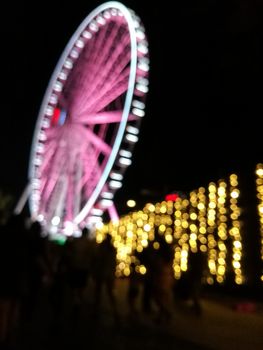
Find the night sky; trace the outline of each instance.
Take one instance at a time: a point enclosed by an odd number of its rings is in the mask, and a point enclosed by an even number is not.
[[[245,172],[257,162],[263,161],[261,120],[262,116],[263,56],[262,50],[263,38],[263,5],[261,1],[212,1],[176,1],[171,10],[171,0],[155,1],[131,0],[122,2],[134,10],[142,19],[148,37],[151,63],[150,78],[150,89],[147,99],[146,115],[141,125],[140,139],[134,150],[133,163],[127,171],[123,185],[116,197],[119,203],[131,197],[137,197],[146,189],[158,194],[176,190],[187,191],[234,172]],[[5,5],[1,21],[2,66],[1,131],[0,143],[1,163],[0,187],[4,188],[18,197],[26,184],[29,155],[33,132],[39,108],[50,77],[63,49],[78,26],[91,11],[102,2],[77,0],[70,3],[49,0],[39,3],[19,2]]]

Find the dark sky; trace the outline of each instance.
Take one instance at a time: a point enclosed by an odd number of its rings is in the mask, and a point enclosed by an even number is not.
[[[123,187],[115,197],[120,201],[139,194],[142,188],[160,191],[189,190],[224,176],[234,171],[244,171],[255,163],[263,160],[261,119],[262,115],[263,57],[262,51],[263,41],[263,4],[260,0],[219,1],[211,0],[175,1],[171,9],[172,0],[153,1],[133,0],[122,2],[136,11],[144,23],[148,37],[151,63],[150,78],[150,89],[147,100],[146,115],[141,125],[140,139],[134,151],[132,165],[126,172]],[[1,21],[2,82],[1,115],[1,165],[0,186],[8,189],[18,197],[27,181],[28,160],[34,127],[40,105],[51,74],[67,42],[82,21],[101,1],[76,0],[72,2],[46,0],[33,3],[19,1],[6,4]]]

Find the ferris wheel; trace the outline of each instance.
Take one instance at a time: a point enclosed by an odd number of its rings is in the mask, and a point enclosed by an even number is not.
[[[91,12],[80,25],[70,40],[61,56],[50,80],[41,106],[36,125],[32,144],[29,169],[29,206],[32,218],[41,221],[49,233],[71,235],[78,229],[90,223],[94,223],[101,219],[104,212],[108,210],[112,220],[117,216],[113,200],[115,192],[122,186],[122,181],[125,170],[132,163],[132,150],[138,139],[140,123],[145,114],[145,95],[148,90],[149,61],[147,40],[144,28],[139,17],[132,11],[119,2],[106,2]]]

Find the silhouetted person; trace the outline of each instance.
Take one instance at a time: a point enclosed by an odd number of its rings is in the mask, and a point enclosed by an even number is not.
[[[202,314],[202,309],[200,301],[201,294],[202,288],[202,279],[204,271],[206,264],[206,254],[199,250],[196,252],[189,252],[188,259],[188,268],[186,273],[186,277],[188,292],[189,297],[192,303],[192,308],[195,314],[198,316]]]
[[[50,282],[49,295],[49,299],[53,312],[53,326],[57,326],[62,319],[65,304],[66,300],[66,293],[68,282],[68,272],[69,264],[66,244],[62,245],[58,245],[57,243],[50,241],[49,244],[49,259],[51,268],[50,269],[51,273]]]
[[[116,250],[111,242],[111,237],[108,233],[102,243],[98,244],[96,251],[95,257],[93,263],[93,275],[95,284],[94,309],[95,316],[98,316],[99,311],[102,297],[103,287],[105,287],[107,295],[109,299],[111,306],[113,310],[115,321],[118,321],[118,315],[116,301],[114,293],[115,282],[116,260]]]
[[[68,246],[69,252],[69,281],[71,289],[73,293],[73,311],[78,311],[78,309],[81,305],[84,298],[84,294],[91,271],[94,252],[95,244],[94,240],[89,237],[89,230],[85,227],[82,232],[82,236],[78,238],[74,238]]]
[[[153,242],[150,242],[148,247],[143,250],[139,255],[139,259],[142,265],[143,264],[146,268],[146,273],[143,277],[142,303],[142,309],[144,313],[149,314],[152,312],[153,289],[154,279],[155,268],[157,253],[156,249],[153,246]]]
[[[173,285],[174,281],[172,265],[173,259],[173,248],[156,232],[155,238],[155,242],[150,242],[149,246],[143,251],[140,257],[140,261],[146,268],[146,273],[143,278],[144,284],[142,299],[143,312],[150,314],[153,310],[153,302],[157,308],[157,316],[156,321],[160,322],[167,321],[171,318],[170,308],[171,306]]]
[[[13,335],[14,331],[18,325],[20,314],[21,300],[24,292],[26,271],[25,258],[26,258],[25,239],[25,232],[24,221],[21,216],[14,215],[9,220],[6,225],[1,227],[0,236],[0,345],[8,341]]]
[[[130,267],[131,272],[129,276],[129,283],[128,287],[127,298],[129,309],[129,316],[132,320],[136,320],[136,319],[138,315],[137,301],[139,296],[140,291],[140,287],[142,283],[142,277],[140,273],[136,271],[136,264],[132,263]]]
[[[157,306],[157,315],[156,322],[166,322],[170,320],[172,316],[171,308],[173,300],[172,294],[173,294],[174,277],[173,270],[173,250],[171,246],[163,240],[159,240],[160,246],[157,251],[157,255],[155,265],[155,269],[153,277],[153,299]]]
[[[26,262],[27,268],[26,287],[26,291],[24,296],[23,311],[23,315],[26,320],[31,321],[32,319],[41,290],[45,282],[48,278],[50,273],[47,258],[47,250],[46,252],[47,244],[47,239],[42,236],[42,225],[37,221],[33,221],[28,231],[26,237],[27,253]]]

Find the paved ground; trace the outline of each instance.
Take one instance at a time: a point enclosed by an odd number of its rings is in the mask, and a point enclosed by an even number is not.
[[[235,307],[236,301],[226,298],[206,298],[202,300],[203,312],[202,316],[198,317],[193,314],[187,304],[181,303],[170,307],[173,311],[173,318],[169,324],[157,324],[150,318],[140,314],[132,320],[128,316],[127,306],[125,299],[127,288],[127,281],[118,279],[116,292],[118,297],[118,306],[121,316],[117,325],[114,321],[110,305],[105,296],[100,316],[96,321],[92,316],[89,296],[87,296],[87,302],[82,308],[80,315],[70,317],[66,312],[61,322],[55,322],[52,314],[44,298],[40,302],[40,306],[34,317],[33,323],[24,326],[18,338],[18,343],[15,349],[38,350],[49,350],[54,348],[66,350],[99,349],[129,350],[136,349],[150,350],[169,349],[187,349],[241,350],[245,349],[258,350],[263,350],[263,309],[260,304],[254,305],[256,309],[252,312],[237,311]]]

